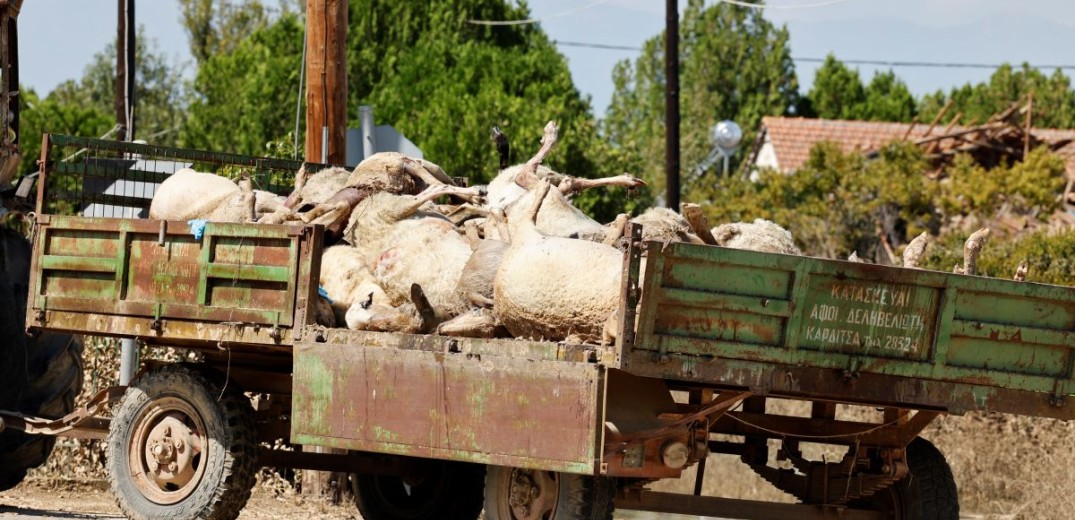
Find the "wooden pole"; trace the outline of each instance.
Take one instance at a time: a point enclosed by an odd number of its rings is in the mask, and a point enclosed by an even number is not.
[[[307,92],[305,156],[307,161],[342,165],[345,161],[347,114],[347,69],[346,50],[348,15],[348,0],[307,0],[307,33],[306,64]],[[323,130],[327,126],[327,143],[323,143]],[[327,145],[327,157],[322,158],[323,144]]]
[[[136,74],[135,60],[136,56],[135,8],[133,0],[118,0],[117,14],[116,79],[116,118],[119,129],[117,133],[117,139],[121,141],[129,141],[134,139],[135,78]]]
[[[666,207],[675,210],[679,208],[680,202],[680,137],[679,68],[679,23],[678,0],[666,0],[665,69],[666,83],[665,87],[666,101],[665,121],[666,139]]]
[[[347,101],[348,97],[346,49],[348,18],[348,0],[307,0],[306,20],[306,120],[305,161],[343,165],[346,158]],[[332,501],[338,503],[346,492],[346,474],[337,472],[321,472],[306,470],[303,475],[303,494],[315,496],[329,496]],[[323,453],[336,453],[334,449],[319,447],[305,447],[304,451]]]

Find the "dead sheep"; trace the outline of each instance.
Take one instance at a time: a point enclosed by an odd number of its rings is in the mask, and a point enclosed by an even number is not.
[[[715,227],[710,231],[720,246],[757,251],[793,255],[802,255],[801,250],[796,246],[791,233],[779,225],[765,219],[757,219],[750,223],[737,223],[723,224]]]

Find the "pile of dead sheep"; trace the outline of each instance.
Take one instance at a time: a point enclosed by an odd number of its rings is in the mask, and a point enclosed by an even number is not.
[[[437,164],[395,153],[376,153],[350,172],[336,167],[311,174],[299,171],[293,193],[286,198],[253,189],[249,180],[234,181],[211,174],[182,169],[163,182],[151,204],[150,218],[166,220],[278,223],[297,222],[322,224],[336,243],[322,252],[320,283],[324,296],[317,313],[318,324],[362,330],[491,338],[496,337],[578,342],[612,341],[621,285],[625,227],[628,222],[641,223],[645,240],[680,241],[800,255],[789,232],[769,221],[727,224],[709,229],[697,205],[684,205],[683,215],[664,208],[653,208],[632,219],[626,213],[607,225],[594,220],[572,205],[571,196],[584,190],[609,186],[639,187],[645,183],[628,174],[597,179],[577,178],[555,172],[541,164],[559,139],[555,123],[546,124],[539,151],[526,163],[508,166],[506,138],[494,129],[501,160],[500,173],[485,187],[459,187]],[[456,204],[437,204],[450,199]]]

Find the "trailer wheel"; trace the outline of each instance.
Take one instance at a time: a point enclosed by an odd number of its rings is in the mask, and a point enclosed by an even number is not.
[[[83,382],[82,367],[82,341],[72,335],[48,332],[27,336],[25,332],[25,319],[31,250],[29,241],[17,233],[6,228],[0,229],[0,339],[0,409],[38,416],[54,418],[61,417],[72,411]],[[29,435],[12,430],[0,434],[0,491],[11,489],[21,482],[29,469],[43,465],[55,445],[55,436]]]
[[[188,365],[168,365],[142,376],[129,387],[115,412],[107,439],[106,451],[112,491],[122,512],[131,519],[169,518],[180,519],[234,519],[248,500],[255,481],[257,444],[251,402],[233,385],[217,374]]]
[[[485,466],[459,462],[431,461],[429,471],[421,477],[405,477],[381,475],[352,474],[352,486],[355,503],[364,520],[474,520],[480,517],[482,507]]]
[[[908,476],[895,483],[887,489],[879,491],[861,503],[850,505],[889,512],[894,520],[959,520],[959,508],[957,487],[951,469],[942,453],[929,441],[918,436],[907,447]]]
[[[615,482],[610,478],[535,470],[490,466],[486,478],[485,501],[485,520],[611,520],[614,509]]]

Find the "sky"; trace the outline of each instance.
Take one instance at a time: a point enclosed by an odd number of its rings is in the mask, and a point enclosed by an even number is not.
[[[823,58],[830,53],[843,60],[916,61],[995,64],[1003,62],[1075,66],[1075,1],[1059,0],[768,0],[767,18],[778,25],[786,25],[790,33],[793,58]],[[21,82],[43,95],[64,80],[78,78],[93,56],[116,38],[117,0],[26,0],[19,19]],[[635,47],[664,30],[665,2],[658,0],[528,0],[532,13],[552,40]],[[612,96],[612,69],[618,61],[637,57],[636,51],[584,48],[561,45],[579,90],[591,98],[596,116],[604,113]],[[187,39],[179,19],[178,0],[136,0],[136,19],[173,63],[192,67]],[[991,69],[893,67],[915,95],[986,80]],[[796,70],[804,93],[812,83],[816,62],[796,61]],[[885,67],[857,66],[865,82]],[[1075,68],[1064,71],[1075,76]]]

